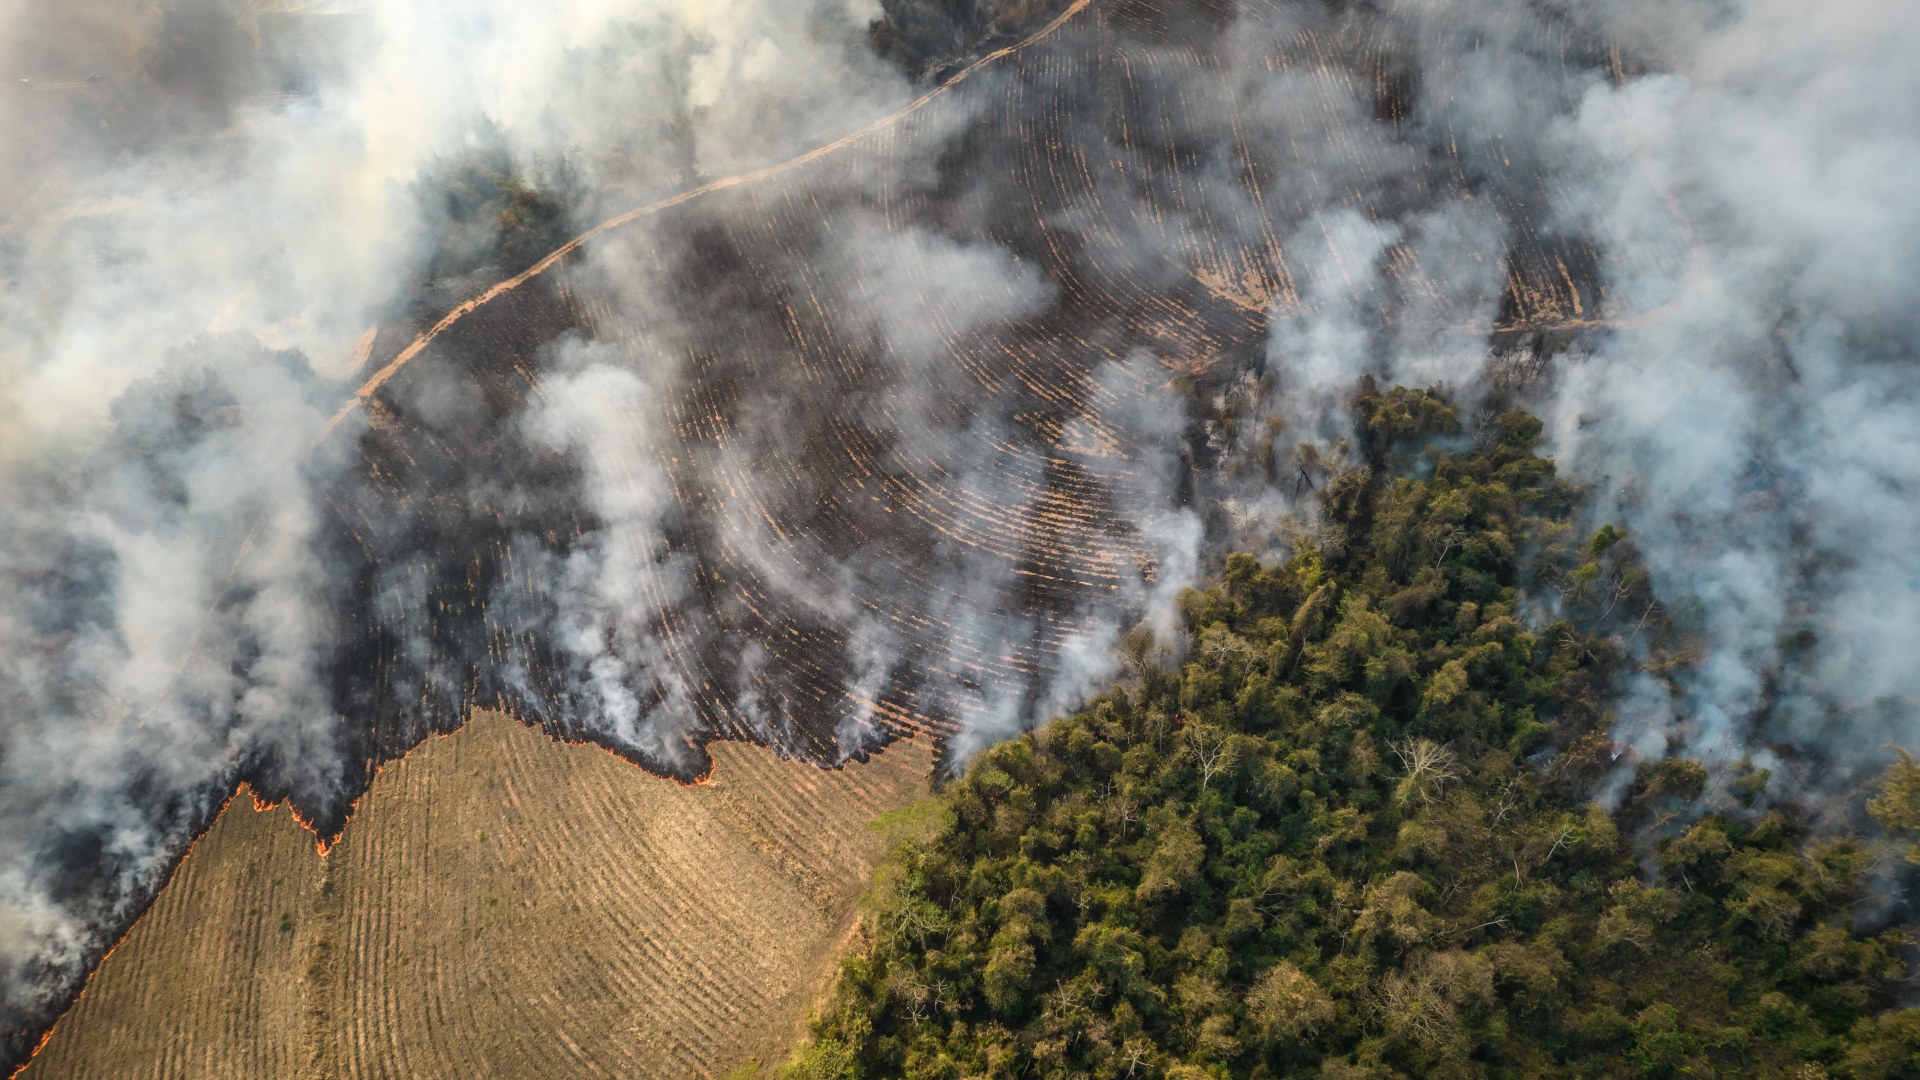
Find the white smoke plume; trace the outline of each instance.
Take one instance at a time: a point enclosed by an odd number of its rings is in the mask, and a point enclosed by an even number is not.
[[[316,369],[340,366],[384,303],[413,246],[403,192],[387,182],[408,166],[370,155],[349,109],[321,98],[273,95],[242,24],[220,7],[95,3],[13,6],[0,45],[11,83],[0,114],[5,189],[14,192],[0,244],[0,499],[4,499],[0,701],[0,1025],[13,1055],[20,1019],[63,991],[101,943],[99,933],[156,884],[220,788],[244,768],[315,804],[341,793],[340,724],[319,676],[334,634],[327,567],[314,542],[322,512],[310,483],[342,466],[340,446],[310,447],[339,393]]]
[[[558,649],[578,670],[592,724],[621,745],[654,760],[684,765],[690,748],[681,737],[692,705],[691,690],[678,679],[658,637],[640,630],[682,597],[687,586],[683,560],[664,549],[659,521],[673,506],[666,478],[653,466],[654,454],[646,442],[657,426],[649,424],[655,392],[634,369],[594,356],[595,347],[579,346],[541,386],[541,394],[524,418],[532,444],[579,460],[600,529],[578,541],[565,556],[553,556],[537,571],[558,585],[554,624],[547,629]],[[644,701],[634,688],[650,682],[660,687],[657,701]]]
[[[1517,342],[1488,333],[1506,321],[1559,344],[1523,400],[1549,421],[1547,450],[1599,499],[1593,524],[1612,519],[1632,531],[1679,631],[1701,650],[1670,686],[1641,675],[1622,691],[1615,735],[1638,762],[1678,751],[1725,767],[1747,760],[1776,769],[1778,794],[1842,793],[1885,764],[1884,744],[1920,745],[1920,675],[1910,662],[1920,566],[1913,536],[1914,444],[1920,281],[1906,255],[1920,239],[1920,200],[1905,180],[1920,161],[1920,77],[1906,59],[1920,44],[1920,17],[1909,6],[1860,0],[1811,9],[1785,3],[1534,5],[1482,2],[1388,5],[1381,18],[1307,20],[1320,33],[1378,34],[1414,57],[1412,98],[1393,130],[1402,155],[1299,139],[1311,120],[1285,117],[1269,145],[1308,150],[1288,166],[1359,197],[1302,213],[1281,245],[1292,291],[1270,310],[1265,408],[1287,420],[1290,436],[1332,444],[1349,429],[1341,401],[1360,375],[1415,385],[1447,384],[1470,408],[1486,392],[1488,372]],[[1552,245],[1557,237],[1591,246],[1592,275],[1559,265],[1567,286],[1553,311],[1514,312],[1501,250]],[[1356,81],[1330,104],[1300,94],[1300,112],[1354,117],[1378,91]],[[1463,200],[1433,182],[1446,172],[1475,191]],[[1299,22],[1283,17],[1268,24],[1277,35],[1298,33]]]
[[[1604,337],[1565,370],[1553,398],[1553,440],[1564,461],[1617,493],[1665,596],[1692,598],[1708,653],[1682,681],[1679,739],[1690,753],[1723,762],[1762,752],[1764,741],[1815,750],[1835,789],[1884,758],[1881,743],[1920,744],[1920,672],[1908,660],[1920,622],[1920,549],[1914,548],[1916,456],[1920,280],[1908,255],[1920,240],[1920,199],[1901,178],[1920,164],[1920,76],[1907,59],[1920,44],[1920,14],[1906,5],[1850,1],[1811,8],[1760,1],[1735,7],[1699,36],[1666,41],[1663,74],[1591,88],[1554,130],[1584,182],[1562,202],[1562,214],[1600,237],[1616,317],[1638,325]],[[1623,736],[1644,746],[1661,717],[1622,713]]]

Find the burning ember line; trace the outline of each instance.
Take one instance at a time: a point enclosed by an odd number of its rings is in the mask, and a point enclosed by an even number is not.
[[[549,270],[587,242],[640,219],[674,208],[716,191],[773,178],[829,156],[916,113],[969,78],[973,73],[1049,36],[1088,6],[1092,0],[1075,0],[1058,16],[1024,39],[989,52],[901,108],[831,142],[780,163],[717,179],[610,218],[572,239],[514,277],[504,280],[454,308],[397,354],[394,359],[367,379],[327,423],[313,441],[318,444],[441,334],[474,311]]]
[[[573,238],[514,277],[502,281],[454,308],[399,352],[391,361],[365,380],[314,437],[308,448],[317,447],[350,415],[368,403],[376,392],[441,334],[478,309],[545,273],[587,242],[635,221],[692,201],[713,192],[776,177],[832,155],[911,116],[964,82],[974,73],[1048,37],[1089,6],[1092,0],[1076,0],[1030,36],[985,54],[895,112],[879,118],[853,132],[786,161],[712,181],[610,218]],[[249,556],[258,526],[257,521],[229,566],[225,580],[230,582]],[[204,626],[195,631],[176,666],[170,687],[198,651]],[[372,327],[355,344],[354,364],[364,365],[378,327]]]
[[[180,870],[199,843],[233,807],[234,802],[244,796],[254,812],[270,812],[283,805],[287,807],[294,822],[314,837],[317,856],[326,858],[344,834],[346,825],[357,811],[360,799],[354,799],[343,819],[341,830],[329,836],[322,835],[311,820],[302,815],[289,799],[269,801],[248,783],[242,780],[227,796],[202,832],[191,840],[155,892],[156,897]],[[80,989],[42,1033],[31,1051],[7,1076],[7,1080],[17,1080],[47,1046],[60,1025],[78,1004],[106,961],[153,910],[150,904],[93,962]],[[588,740],[557,737],[536,723],[530,723],[509,710],[496,709],[512,721],[547,735],[557,744],[599,750],[655,779],[669,780],[684,788],[710,786],[715,778],[715,765],[711,762],[706,772],[688,781],[653,773],[616,750]],[[853,762],[835,765],[813,765],[819,771],[843,771]],[[449,738],[460,729],[430,733],[435,738]],[[904,731],[903,738],[915,738],[920,732]],[[373,768],[375,773],[384,772],[386,762]],[[876,755],[890,748],[882,747],[873,751]]]
[[[48,1044],[59,1026],[78,1004],[104,963],[153,909],[150,903],[98,957],[87,972],[81,986],[58,1016],[47,1027],[26,1057],[8,1075],[8,1080],[15,1080],[25,1071]],[[249,784],[243,782],[227,795],[203,832],[191,839],[155,891],[155,895],[169,883],[192,854],[196,846],[228,810],[234,801],[243,791],[250,797],[256,810],[271,808],[274,804],[262,805],[262,800]]]
[[[314,836],[316,852],[321,858],[328,855],[344,831],[344,823],[341,830],[330,836],[323,835],[313,821],[302,814],[289,797],[269,802],[248,784],[243,782],[239,787],[250,796],[254,812],[269,812],[282,805],[286,806],[297,825]],[[357,798],[347,811],[349,817],[357,803]],[[376,765],[373,770],[376,774],[383,770],[383,766]]]

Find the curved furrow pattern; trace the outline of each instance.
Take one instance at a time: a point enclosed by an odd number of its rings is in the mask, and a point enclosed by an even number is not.
[[[321,858],[282,807],[256,813],[245,796],[227,808],[24,1074],[30,1080],[113,1075],[137,1080],[238,1075],[367,1078],[482,1075],[710,1076],[754,1057],[774,1059],[795,1034],[853,927],[854,903],[883,848],[869,821],[925,795],[932,759],[924,741],[907,741],[865,762],[825,771],[743,743],[715,744],[712,780],[692,787],[649,776],[592,748],[560,746],[508,718],[484,713],[381,771],[332,853]]]

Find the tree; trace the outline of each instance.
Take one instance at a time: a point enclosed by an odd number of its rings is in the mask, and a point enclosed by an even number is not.
[[[1228,734],[1213,725],[1200,722],[1188,723],[1186,730],[1186,741],[1201,772],[1202,780],[1201,787],[1204,791],[1213,778],[1225,764]]]
[[[1843,1062],[1844,1075],[1860,1080],[1894,1080],[1894,1078],[1920,1076],[1920,1009],[1906,1009],[1859,1021],[1851,1033],[1854,1044],[1849,1050]]]
[[[1258,979],[1245,998],[1249,1017],[1267,1041],[1308,1037],[1334,1018],[1334,1002],[1322,987],[1291,962],[1282,960],[1270,967]]]
[[[1427,738],[1401,740],[1391,748],[1402,765],[1403,772],[1395,791],[1395,801],[1403,805],[1413,799],[1428,803],[1447,784],[1458,779],[1457,762],[1453,752]]]
[[[1895,748],[1898,759],[1882,777],[1880,793],[1868,802],[1869,813],[1892,835],[1920,838],[1920,763],[1904,748]],[[1920,865],[1920,842],[1909,845],[1906,859]]]
[[[1164,828],[1152,855],[1147,862],[1135,894],[1143,903],[1154,903],[1167,899],[1185,888],[1200,870],[1205,854],[1204,844],[1191,824],[1184,820],[1175,820]]]

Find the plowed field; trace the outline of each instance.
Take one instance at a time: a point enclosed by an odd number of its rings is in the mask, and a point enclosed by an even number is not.
[[[923,739],[898,743],[869,761],[832,772],[781,759],[757,745],[716,743],[711,781],[693,787],[654,777],[596,748],[564,745],[496,713],[479,713],[456,734],[430,740],[379,775],[327,857],[283,807],[257,811],[243,790],[194,848],[150,910],[103,963],[23,1077],[241,1077],[694,1076],[783,1055],[854,927],[854,901],[883,847],[870,821],[923,795],[932,761]]]

